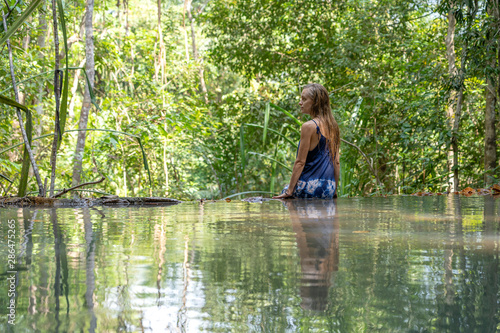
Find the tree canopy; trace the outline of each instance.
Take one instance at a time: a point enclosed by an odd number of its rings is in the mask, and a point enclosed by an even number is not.
[[[297,119],[305,121],[297,106],[302,87],[309,82],[321,83],[329,90],[333,112],[345,141],[341,147],[340,196],[449,191],[452,178],[462,186],[482,187],[498,181],[500,170],[497,157],[499,150],[495,129],[498,125],[498,46],[499,7],[495,1],[335,1],[276,1],[260,0],[164,1],[97,2],[93,10],[93,34],[95,69],[94,89],[88,93],[93,106],[90,111],[83,157],[81,182],[90,182],[104,175],[108,180],[89,189],[103,194],[172,196],[181,199],[220,198],[242,192],[258,191],[276,193],[288,181],[299,137]],[[19,102],[32,111],[32,149],[43,180],[50,175],[49,157],[51,143],[45,136],[54,132],[55,104],[53,80],[55,63],[51,3],[43,1],[28,15],[24,15],[33,4],[8,2],[2,8],[8,27],[18,27],[11,35],[1,32],[0,39],[10,38],[15,77],[19,85]],[[59,24],[61,45],[67,44],[68,69],[63,75],[67,99],[67,116],[57,154],[56,190],[71,187],[78,124],[87,80],[85,18],[87,2],[73,1],[61,3]],[[3,193],[22,189],[21,174],[26,175],[26,193],[38,193],[35,177],[28,177],[29,162],[23,169],[23,146],[10,147],[23,142],[14,108],[4,104],[0,117],[0,170]],[[8,56],[0,57],[0,94],[14,101]],[[59,60],[66,57],[64,46],[59,52]],[[7,55],[8,49],[2,44],[2,54]]]

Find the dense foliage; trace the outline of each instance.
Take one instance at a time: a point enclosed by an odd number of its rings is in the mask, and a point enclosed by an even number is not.
[[[341,195],[363,195],[377,193],[409,193],[419,190],[443,191],[449,189],[450,163],[447,158],[453,136],[458,137],[460,186],[484,186],[485,94],[488,77],[498,87],[497,41],[492,32],[498,25],[495,3],[487,1],[475,2],[476,14],[471,18],[470,2],[441,2],[437,8],[435,1],[314,1],[222,0],[185,2],[171,0],[160,3],[143,1],[97,2],[94,7],[95,87],[96,106],[91,112],[88,128],[113,130],[117,132],[89,132],[85,149],[82,181],[93,181],[102,172],[108,179],[93,190],[122,195],[160,195],[188,199],[225,196],[246,191],[275,192],[288,181],[295,153],[293,142],[298,142],[297,123],[278,108],[288,110],[302,121],[297,106],[301,86],[309,82],[319,82],[330,89],[333,112],[341,127],[342,138],[358,146],[371,159],[379,184],[357,149],[344,143],[341,148]],[[54,62],[50,7],[47,1],[12,36],[15,72],[22,96],[21,102],[34,111],[33,137],[53,133],[54,101],[51,72]],[[2,106],[0,117],[0,174],[13,181],[13,189],[18,186],[23,156],[22,146],[3,152],[4,148],[23,142],[13,107]],[[67,0],[64,11],[68,33],[70,67],[82,67],[85,62],[84,22],[85,2]],[[65,132],[58,154],[56,189],[71,187],[76,132]],[[72,69],[69,78],[70,93],[66,131],[77,129],[85,79],[82,70]],[[451,10],[457,18],[454,46],[462,76],[450,75],[445,40],[449,32],[447,13]],[[455,88],[464,86],[464,105],[458,131],[452,131],[446,111]],[[43,178],[49,175],[50,138],[34,140],[35,155]],[[7,52],[4,47],[0,61],[0,88],[6,96],[13,98]],[[149,164],[151,185],[138,140],[118,132],[140,137]],[[28,4],[21,2],[6,22],[11,25]],[[27,189],[36,192],[36,181],[30,176]],[[467,62],[461,67],[464,47],[468,52]],[[157,13],[161,11],[161,35],[158,31]],[[200,74],[205,79],[207,95],[200,80]],[[492,172],[498,180],[500,172],[498,167]],[[10,182],[2,178],[0,182],[7,188]]]

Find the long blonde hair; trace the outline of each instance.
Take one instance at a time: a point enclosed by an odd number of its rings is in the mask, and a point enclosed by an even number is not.
[[[325,87],[319,84],[313,83],[305,85],[303,88],[312,100],[313,102],[311,113],[311,118],[319,118],[324,125],[324,131],[323,135],[327,140],[327,147],[329,151],[332,162],[334,165],[336,156],[339,152],[340,142],[340,129],[331,111],[329,95]]]

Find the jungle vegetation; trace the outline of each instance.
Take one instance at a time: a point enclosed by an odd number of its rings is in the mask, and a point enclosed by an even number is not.
[[[302,86],[310,82],[322,83],[331,93],[332,109],[342,131],[340,196],[412,193],[416,191],[455,191],[466,186],[485,187],[497,182],[500,175],[498,137],[500,3],[496,0],[346,0],[342,1],[196,0],[120,1],[4,0],[0,5],[3,27],[0,34],[0,190],[2,194],[53,196],[62,189],[106,177],[105,181],[77,192],[84,195],[106,193],[128,196],[168,196],[181,199],[220,198],[243,192],[277,192],[288,181],[297,146],[299,124],[306,120],[297,107]]]

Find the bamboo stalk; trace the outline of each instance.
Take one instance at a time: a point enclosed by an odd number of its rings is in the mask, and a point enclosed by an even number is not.
[[[23,138],[25,144],[25,148],[28,152],[34,174],[36,178],[39,189],[39,196],[44,198],[45,194],[44,188],[42,183],[37,165],[32,152],[31,147],[25,129],[23,125],[22,116],[19,108],[16,107],[16,112],[21,130]],[[9,38],[7,41],[7,45],[9,53],[9,62],[12,82],[14,90],[16,102],[19,102],[19,94],[17,89],[15,77],[14,72],[13,62],[12,49]],[[6,17],[2,14],[3,22],[3,26],[5,31],[7,31]]]
[[[53,28],[55,56],[54,88],[56,106],[55,111],[54,138],[52,148],[50,161],[51,169],[50,185],[49,196],[52,197],[54,193],[55,179],[55,175],[57,156],[58,141],[60,134],[59,114],[60,102],[60,86],[59,81],[60,77],[59,68],[60,63],[59,56],[59,43],[58,32],[57,9],[55,1],[56,0],[52,0]]]

